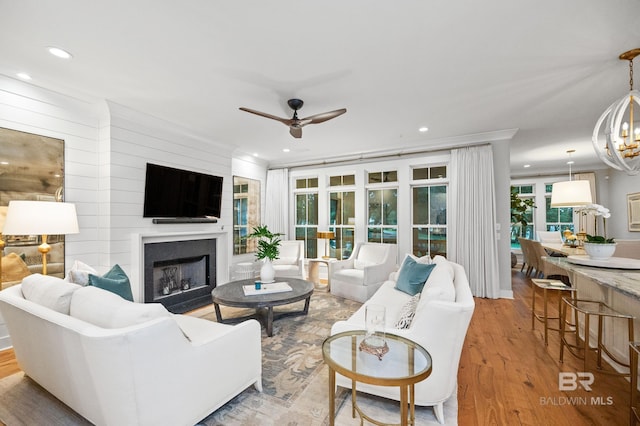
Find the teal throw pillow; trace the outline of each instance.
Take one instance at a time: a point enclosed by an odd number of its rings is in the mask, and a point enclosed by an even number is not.
[[[95,286],[102,289],[110,291],[120,296],[129,301],[133,301],[133,298],[129,279],[126,274],[118,264],[116,264],[105,274],[101,277],[93,274],[88,274],[88,285]]]
[[[417,262],[409,256],[407,256],[402,264],[397,280],[395,288],[412,296],[413,296],[421,292],[431,272],[436,265],[434,264],[422,264]]]

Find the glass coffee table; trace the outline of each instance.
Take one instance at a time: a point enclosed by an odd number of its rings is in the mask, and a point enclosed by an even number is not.
[[[273,336],[273,321],[283,317],[301,315],[307,315],[311,296],[314,290],[313,283],[300,279],[288,277],[282,277],[277,280],[288,283],[292,289],[291,291],[276,293],[269,293],[246,296],[243,291],[243,286],[248,285],[254,286],[254,279],[237,280],[213,288],[212,295],[217,321],[221,323],[236,323],[251,318],[259,320],[264,326],[268,337]],[[238,318],[223,319],[221,313],[219,305],[242,308],[252,308],[256,310],[254,314]],[[305,300],[304,308],[300,311],[274,312],[273,307],[294,303]]]
[[[400,425],[415,425],[415,384],[425,379],[431,374],[432,364],[430,355],[425,349],[416,343],[402,337],[389,334],[385,336],[389,351],[383,355],[381,359],[374,355],[360,350],[359,347],[365,336],[365,330],[357,330],[340,333],[329,337],[322,343],[323,358],[329,369],[329,413],[330,425],[333,426],[335,421],[335,378],[336,372],[352,380],[352,418],[357,411],[361,418],[378,425],[386,424],[369,417],[358,407],[356,397],[356,382],[382,386],[398,386],[400,390]]]

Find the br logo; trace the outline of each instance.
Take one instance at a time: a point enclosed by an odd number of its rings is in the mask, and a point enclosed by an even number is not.
[[[559,372],[559,391],[573,391],[577,389],[579,384],[585,391],[591,391],[591,386],[594,382],[594,375],[589,372]]]

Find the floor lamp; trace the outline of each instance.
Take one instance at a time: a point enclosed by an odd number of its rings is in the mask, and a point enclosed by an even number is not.
[[[43,275],[47,275],[47,262],[46,255],[51,249],[47,241],[48,235],[61,235],[79,233],[75,204],[59,202],[33,201],[10,201],[3,230],[3,234],[8,235],[42,235],[42,244],[37,248],[42,254]]]

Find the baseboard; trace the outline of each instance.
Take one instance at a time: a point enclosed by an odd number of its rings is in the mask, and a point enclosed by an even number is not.
[[[9,336],[8,335],[6,336],[1,336],[0,339],[0,351],[2,351],[8,349],[12,347],[12,344]]]
[[[513,292],[512,290],[500,290],[500,298],[510,299],[514,299]]]

